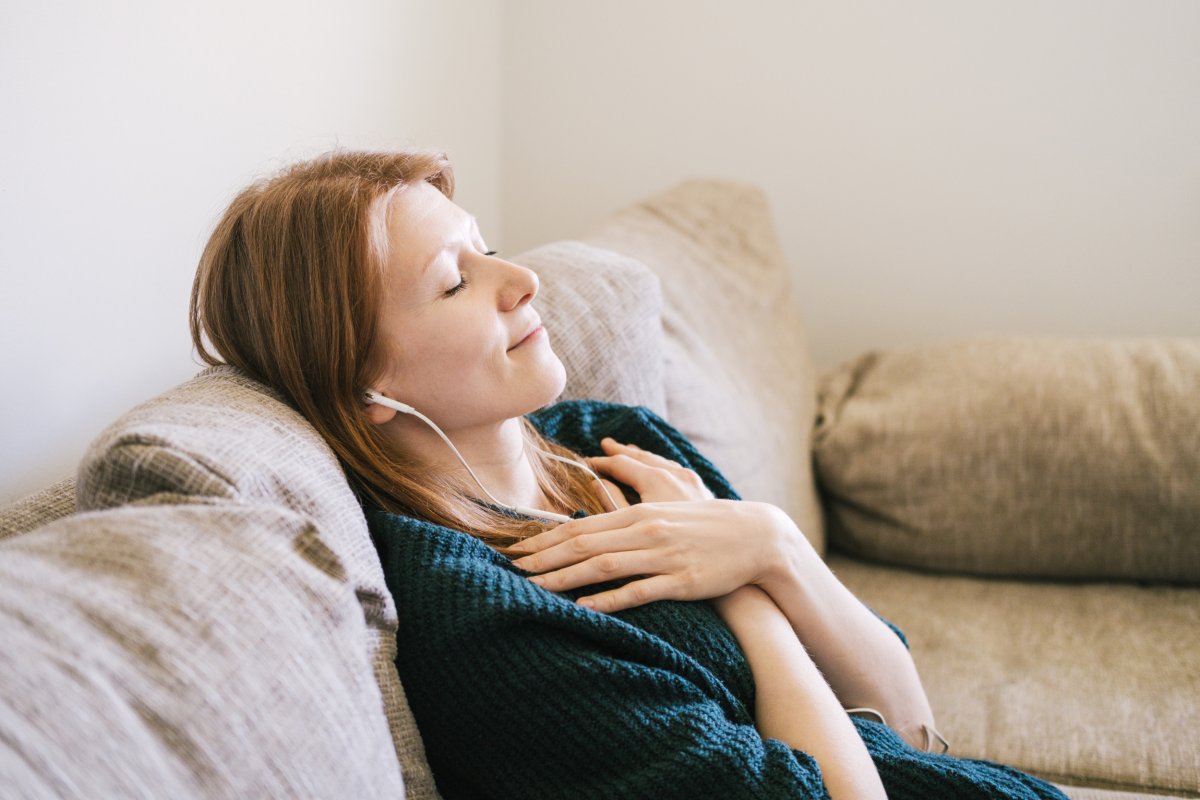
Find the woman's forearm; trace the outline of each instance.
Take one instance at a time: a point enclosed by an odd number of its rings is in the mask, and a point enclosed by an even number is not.
[[[812,548],[798,528],[781,512],[792,528],[785,539],[784,558],[759,586],[778,606],[845,708],[868,707],[881,712],[895,731],[918,749],[924,745],[923,723],[934,727],[933,714],[910,653],[897,636],[838,580]]]
[[[766,593],[754,586],[745,586],[728,596],[714,599],[713,604],[733,633],[749,662],[756,687],[756,725],[761,737],[777,739],[816,758],[831,800],[885,798],[885,792],[865,745],[831,689],[797,638],[787,619]]]

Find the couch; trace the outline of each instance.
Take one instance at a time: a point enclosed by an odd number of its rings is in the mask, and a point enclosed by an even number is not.
[[[1180,339],[1078,339],[994,336],[875,350],[829,371],[814,368],[802,319],[805,300],[781,252],[765,196],[753,185],[693,180],[620,210],[586,233],[512,257],[540,273],[539,311],[569,375],[564,398],[589,397],[648,406],[686,433],[746,497],[785,508],[850,589],[904,630],[952,754],[1003,761],[1058,783],[1075,799],[1200,797],[1200,752],[1193,730],[1200,694],[1200,342]],[[394,664],[397,615],[363,518],[336,459],[310,426],[272,391],[229,367],[215,367],[127,412],[94,440],[75,474],[0,511],[0,782],[6,797],[439,797]]]

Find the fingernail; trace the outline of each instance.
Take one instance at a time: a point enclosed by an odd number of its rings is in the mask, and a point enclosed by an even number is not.
[[[578,601],[580,605],[590,609],[594,609],[595,605],[594,601],[590,599],[582,599]]]
[[[528,579],[532,582],[540,586],[545,583],[545,579],[541,576],[535,576]]]

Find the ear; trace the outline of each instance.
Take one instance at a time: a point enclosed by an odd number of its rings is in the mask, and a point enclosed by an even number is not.
[[[376,425],[386,424],[396,417],[397,411],[393,409],[374,403],[370,403],[364,400],[364,412],[368,421]]]

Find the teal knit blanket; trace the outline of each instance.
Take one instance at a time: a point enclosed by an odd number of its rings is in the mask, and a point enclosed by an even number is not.
[[[577,598],[622,584],[624,579],[555,594],[526,580],[529,574],[469,534],[369,507],[367,518],[399,616],[396,665],[440,793],[448,800],[476,798],[693,800],[697,798],[828,798],[815,759],[777,739],[763,739],[754,726],[755,689],[749,666],[734,637],[707,601],[660,601],[606,615],[574,604]],[[915,751],[883,724],[854,717],[854,723],[875,762],[891,800],[994,798],[1066,798],[1051,785],[1004,765]],[[586,456],[603,455],[598,442],[606,435],[670,458],[697,472],[717,498],[741,499],[729,482],[674,428],[648,409],[593,401],[563,401],[527,416],[544,435]]]

